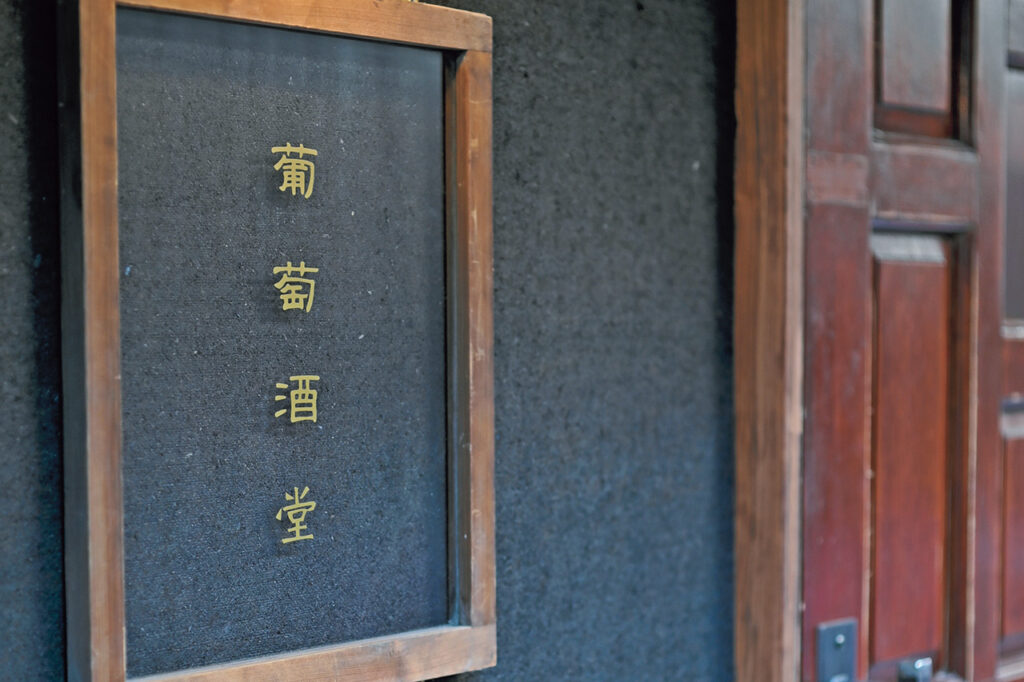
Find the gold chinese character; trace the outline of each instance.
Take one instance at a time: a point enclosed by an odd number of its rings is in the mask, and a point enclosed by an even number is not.
[[[315,281],[310,278],[305,278],[301,276],[311,273],[316,273],[320,270],[316,268],[306,267],[304,261],[301,261],[299,266],[293,266],[289,260],[285,267],[273,267],[273,274],[283,273],[281,279],[274,284],[275,288],[281,291],[280,297],[283,302],[282,310],[298,309],[309,313],[313,302]]]
[[[309,487],[304,487],[301,494],[296,486],[291,494],[285,493],[286,500],[292,501],[292,504],[280,508],[275,516],[278,521],[282,520],[282,513],[286,514],[288,521],[293,525],[287,529],[293,536],[282,539],[284,544],[300,540],[313,539],[313,534],[302,535],[302,531],[308,529],[304,522],[307,514],[317,507],[314,501],[301,502],[309,492]]]
[[[320,380],[320,376],[310,375],[290,376],[289,380],[298,384],[288,395],[275,395],[275,401],[290,400],[290,409],[283,409],[276,411],[274,417],[278,418],[290,412],[290,422],[294,423],[302,421],[317,421],[317,391],[310,388],[310,382]],[[282,383],[276,383],[277,389],[288,389],[290,385]]]
[[[281,153],[281,157],[275,165],[273,169],[283,172],[283,182],[278,190],[283,191],[290,189],[293,196],[298,192],[308,199],[313,191],[314,177],[314,163],[303,156],[318,156],[317,150],[305,147],[301,144],[296,147],[287,142],[283,147],[272,147],[272,153]],[[297,157],[289,156],[296,153]]]

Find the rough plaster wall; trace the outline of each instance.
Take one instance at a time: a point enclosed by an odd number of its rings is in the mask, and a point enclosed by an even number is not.
[[[62,514],[60,467],[60,367],[59,254],[57,213],[55,21],[53,8],[32,0],[0,0],[0,159],[0,299],[4,303],[0,320],[0,678],[23,680],[63,679]]]
[[[488,13],[495,18],[495,285],[499,666],[465,680],[731,680],[732,589],[731,257],[732,5],[708,0],[448,0],[446,4]],[[6,486],[0,528],[0,589],[7,600],[0,614],[0,661],[15,679],[53,679],[61,677],[60,529],[58,468],[59,372],[53,142],[53,22],[46,2],[0,0],[0,58],[9,65],[0,81],[0,278],[5,304],[0,351],[5,402],[0,414],[0,471]]]
[[[451,0],[444,4],[489,14],[494,18],[495,309],[498,667],[467,678],[484,680],[731,680],[732,574],[731,267],[732,3],[709,0],[529,0]]]

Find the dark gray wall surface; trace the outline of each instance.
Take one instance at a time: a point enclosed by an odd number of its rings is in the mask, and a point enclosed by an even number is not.
[[[499,666],[466,680],[731,680],[732,572],[731,267],[732,9],[712,0],[564,0],[455,0],[447,4],[491,14],[495,22],[495,300],[497,443],[496,454]],[[6,476],[21,470],[31,514],[22,513],[11,499],[3,518],[32,518],[38,526],[27,535],[14,524],[0,526],[2,547],[0,577],[24,607],[2,620],[0,659],[32,663],[22,680],[59,677],[60,602],[55,591],[60,529],[55,468],[59,409],[39,407],[53,401],[57,291],[54,271],[35,259],[56,231],[41,189],[53,185],[51,92],[19,77],[28,68],[51,80],[46,61],[28,63],[22,51],[53,49],[50,27],[18,19],[31,3],[0,0],[0,53],[15,66],[0,81],[3,168],[0,267],[9,312],[0,343],[6,389],[30,404],[17,417],[10,408],[0,412],[0,438],[9,439],[17,426],[29,433],[0,450]],[[6,645],[33,621],[44,635],[27,641],[31,656]],[[28,548],[50,561],[51,572],[22,569]]]
[[[494,20],[496,491],[499,666],[473,680],[731,680],[732,604],[731,209],[733,9],[713,0],[571,0],[557,1],[451,0],[448,5],[490,14]]]
[[[55,8],[33,0],[0,0],[0,269],[0,455],[0,678],[16,680],[56,680],[64,676],[61,459],[60,348],[60,278],[57,163]]]

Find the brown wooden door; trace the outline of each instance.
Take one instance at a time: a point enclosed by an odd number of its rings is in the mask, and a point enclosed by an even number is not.
[[[1008,7],[1005,51],[1005,69],[1002,74],[1005,114],[1005,206],[1003,239],[1002,322],[1002,361],[1003,375],[999,446],[1001,486],[990,493],[1001,497],[998,540],[1001,544],[996,567],[1000,578],[996,586],[1000,594],[997,630],[998,648],[998,676],[1005,680],[1024,680],[1024,0],[1010,0]]]
[[[1007,60],[1008,15],[1024,22],[1003,0],[822,0],[806,4],[805,290],[802,593],[802,679],[816,681],[816,630],[821,623],[849,617],[858,620],[858,678],[896,682],[900,662],[931,658],[936,672],[973,680],[991,680],[1008,671],[1010,644],[1024,644],[1024,441],[1007,447],[1004,506],[1004,459],[1000,439],[1001,402],[1015,390],[1024,393],[1024,349],[1003,352],[1001,284],[1005,196],[1019,202],[1024,241],[1024,71],[1020,83]],[[1007,139],[1021,148],[1021,183],[1004,194]],[[1020,88],[1020,140],[1007,132],[1007,110]],[[1004,358],[1018,357],[1021,381],[1016,386]]]

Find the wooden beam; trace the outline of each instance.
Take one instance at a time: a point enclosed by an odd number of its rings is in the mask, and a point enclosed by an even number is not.
[[[62,305],[64,396],[65,568],[69,680],[114,680],[123,676],[125,654],[121,464],[120,349],[118,253],[117,170],[115,64],[115,6],[113,0],[65,3],[62,27],[66,49],[61,96],[65,155],[62,168]]]
[[[797,679],[800,660],[800,468],[803,397],[803,117],[804,37],[802,0],[738,0],[737,23],[735,221],[735,316],[734,327],[736,430],[735,649],[736,679],[781,682]]]
[[[976,62],[974,66],[974,143],[980,160],[979,171],[978,217],[974,240],[975,318],[971,403],[966,409],[972,450],[968,475],[973,486],[966,504],[973,513],[968,520],[972,525],[967,538],[968,564],[966,573],[953,588],[964,594],[965,645],[962,655],[967,679],[979,681],[995,680],[999,664],[1002,553],[1003,445],[1000,431],[1001,399],[1008,387],[1003,383],[1011,377],[999,360],[1002,349],[1002,267],[1005,218],[1006,127],[1005,74],[1008,9],[1007,2],[973,2],[975,17]]]
[[[404,0],[379,0],[371,3],[364,0],[249,0],[242,2],[235,0],[116,0],[119,5],[145,9],[153,9],[277,26],[287,26],[300,29],[439,48],[490,52],[492,47],[491,18],[484,15],[432,5],[408,2]]]
[[[454,454],[459,490],[466,492],[456,511],[456,543],[459,547],[459,610],[464,623],[476,626],[494,624],[496,616],[495,578],[494,495],[493,473],[494,469],[492,199],[492,129],[491,54],[469,51],[460,59],[454,79],[454,91],[455,201],[454,216],[458,269],[462,280],[455,287],[459,310],[456,346],[460,400],[459,433]]]
[[[444,626],[338,645],[326,646],[141,678],[137,682],[243,682],[257,680],[333,680],[356,682],[371,680],[382,682],[411,682],[456,674],[493,665],[495,652],[495,625],[476,627]]]

